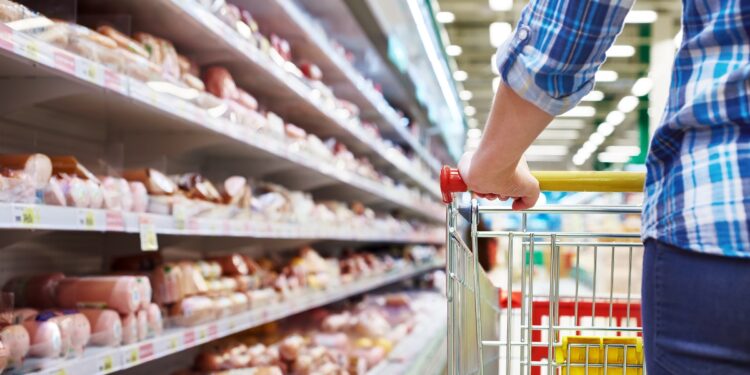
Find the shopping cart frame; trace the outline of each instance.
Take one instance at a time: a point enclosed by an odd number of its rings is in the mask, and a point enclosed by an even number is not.
[[[469,208],[461,208],[453,200],[453,193],[464,192],[467,188],[456,169],[444,167],[440,174],[444,202],[449,205],[446,212],[448,257],[446,267],[448,278],[448,374],[485,374],[512,373],[539,374],[542,367],[550,374],[605,374],[610,373],[643,374],[642,348],[624,338],[605,339],[588,343],[563,343],[562,333],[588,331],[607,331],[618,336],[628,333],[639,336],[641,330],[640,305],[632,309],[631,291],[633,248],[642,247],[637,233],[531,233],[527,231],[528,215],[541,213],[562,214],[641,214],[640,206],[550,206],[517,211],[505,206],[480,206],[474,198]],[[542,191],[641,192],[645,175],[635,172],[535,172]],[[521,238],[522,255],[520,295],[516,298],[511,291],[502,302],[499,291],[493,287],[485,275],[473,250],[478,248],[478,238],[507,237],[509,245],[507,256],[509,289],[513,282],[513,256],[512,245],[515,238]],[[577,268],[582,247],[594,247],[594,280],[592,301],[583,309],[579,300],[579,276],[576,276],[574,301],[563,300],[559,294],[560,246],[575,246]],[[601,303],[596,296],[597,248],[601,245],[611,248],[611,278],[614,278],[615,248],[629,248],[627,292],[624,302],[614,298],[614,284],[611,280],[609,296]],[[550,259],[548,301],[537,301],[534,292],[534,265],[530,262],[538,245],[549,246]],[[478,224],[481,214],[521,213],[520,231],[478,231]],[[594,327],[594,320],[603,315],[595,313],[598,304],[608,306],[608,323],[606,327]],[[468,245],[458,233],[458,223],[465,218],[469,222],[471,239]],[[564,327],[560,322],[561,307],[574,310],[573,324]],[[624,311],[625,327],[613,324],[615,306]],[[581,348],[585,356],[583,363],[574,363],[570,352]],[[501,316],[505,306],[505,337],[501,338],[503,323],[487,317]],[[520,331],[518,339],[513,336],[514,317],[518,313]],[[590,327],[581,324],[581,312],[586,312],[592,322]],[[548,317],[545,325],[540,324],[540,316],[546,305]],[[516,367],[511,364],[514,347],[520,356]],[[501,354],[504,348],[505,368],[500,368]],[[631,327],[631,314],[638,317],[635,325]],[[637,349],[641,359],[633,364]],[[546,332],[547,340],[540,339],[542,332]]]

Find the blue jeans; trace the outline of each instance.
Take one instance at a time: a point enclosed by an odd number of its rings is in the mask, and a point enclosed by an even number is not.
[[[741,374],[750,374],[750,260],[703,254],[677,248],[649,239],[645,244],[642,292],[642,309],[647,371],[649,375],[676,374],[680,375],[699,374],[703,375],[716,374],[724,375]]]

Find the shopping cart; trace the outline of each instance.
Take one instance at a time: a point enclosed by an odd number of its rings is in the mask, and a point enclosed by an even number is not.
[[[453,193],[465,192],[467,188],[456,169],[444,167],[441,173],[443,200],[447,204],[448,284],[448,375],[483,374],[526,375],[557,374],[613,374],[644,375],[640,299],[640,264],[643,249],[637,232],[577,230],[528,232],[529,217],[539,214],[559,215],[562,220],[585,215],[606,216],[619,220],[640,215],[640,207],[629,205],[551,205],[514,213],[510,207],[494,205],[479,206],[474,198],[469,207],[460,207],[453,200]],[[543,191],[642,192],[644,174],[631,172],[534,172]],[[507,283],[504,291],[494,287],[481,267],[475,252],[480,238],[497,238],[507,249],[505,260]],[[485,215],[521,215],[517,230],[478,231],[478,223]],[[465,217],[470,227],[470,238],[467,243],[459,233]],[[539,260],[545,260],[547,265],[536,264]]]

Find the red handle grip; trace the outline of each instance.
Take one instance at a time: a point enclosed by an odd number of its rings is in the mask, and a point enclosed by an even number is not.
[[[447,204],[451,203],[453,199],[452,193],[465,192],[469,189],[464,182],[457,168],[452,168],[446,165],[441,169],[440,178],[440,184],[443,202]]]

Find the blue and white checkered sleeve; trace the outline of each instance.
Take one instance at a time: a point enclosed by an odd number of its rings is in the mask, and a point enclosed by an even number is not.
[[[518,25],[513,35],[498,49],[497,56],[498,69],[504,82],[518,94],[551,115],[558,115],[572,108],[593,88],[595,75],[605,58],[606,52],[622,29],[625,17],[635,0],[532,0],[524,9]]]

